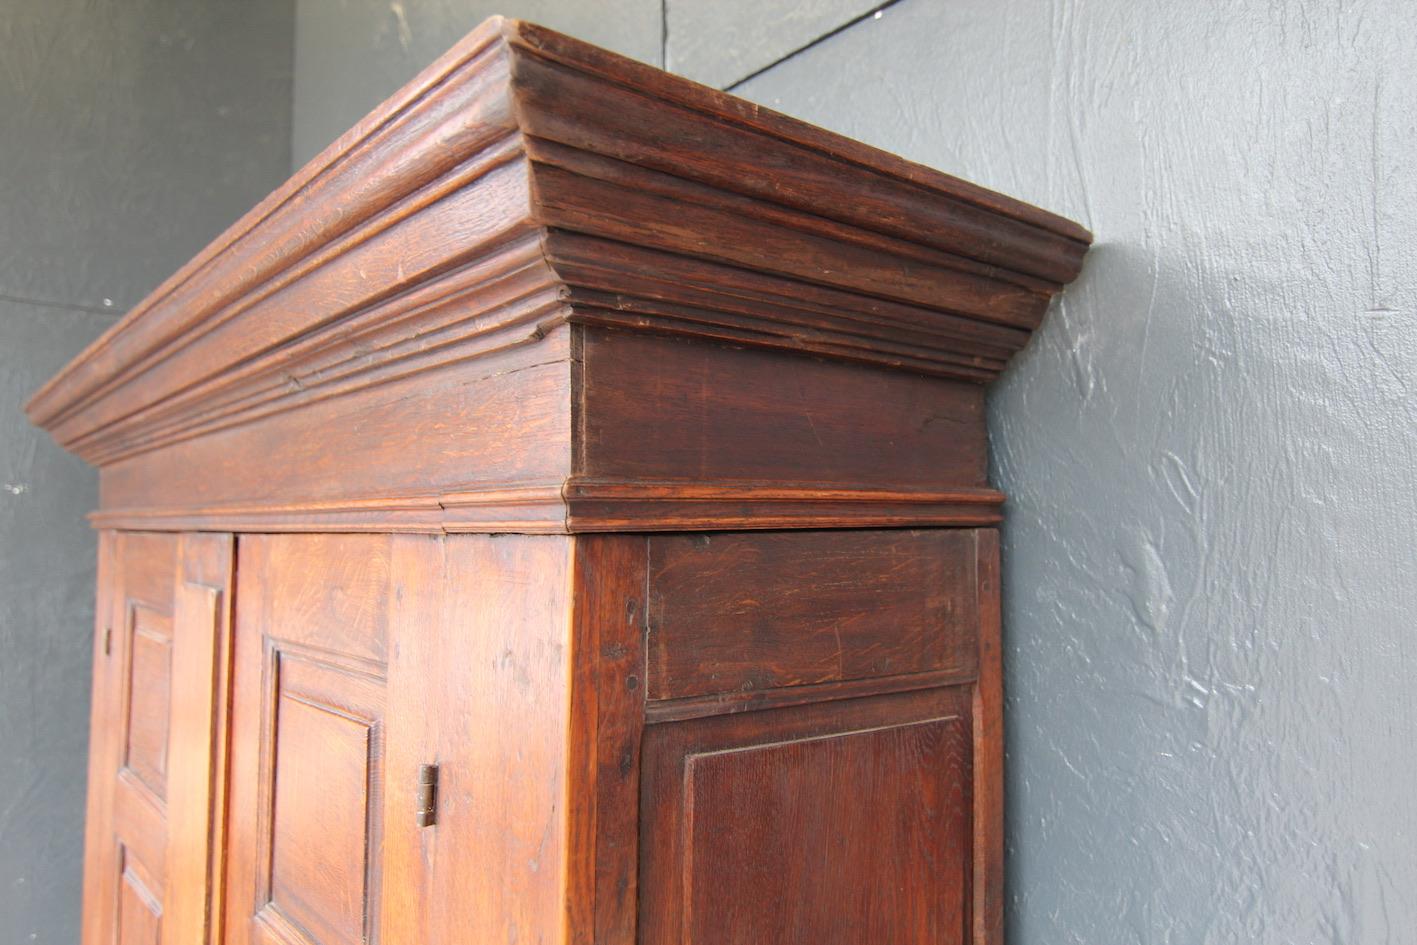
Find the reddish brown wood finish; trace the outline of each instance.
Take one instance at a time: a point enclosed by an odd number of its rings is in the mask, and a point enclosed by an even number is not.
[[[159,529],[478,531],[541,532],[994,523],[999,496],[985,489],[980,383],[994,377],[1041,319],[1051,294],[1076,274],[1090,236],[1074,223],[527,24],[490,20],[224,234],[34,396],[28,412],[69,448],[102,467],[102,525]],[[663,385],[664,411],[634,393]]]
[[[970,894],[970,744],[967,693],[956,687],[657,725],[646,737],[644,756],[640,942],[644,945],[725,945],[742,942],[782,945],[810,942],[850,945],[861,942],[960,943],[966,941]]]
[[[572,540],[563,536],[465,535],[440,539],[406,535],[394,538],[396,576],[390,607],[397,633],[390,673],[391,701],[385,816],[383,942],[566,942],[570,901],[567,880],[577,850],[578,814],[591,806],[572,791],[570,732],[574,717],[571,646]],[[415,821],[417,772],[422,763],[439,766],[435,825],[420,828]]]
[[[389,536],[243,536],[239,548],[227,839],[224,942],[233,945],[280,943],[326,945],[363,942],[378,926],[382,880],[382,806],[391,587]]]
[[[867,678],[928,674],[964,681],[975,677],[979,611],[971,579],[974,569],[974,534],[963,530],[899,531],[747,533],[656,537],[649,540],[649,590],[648,699],[662,700],[838,683]]]
[[[181,536],[106,532],[100,540],[100,602],[97,613],[89,804],[86,838],[84,942],[152,943],[181,940],[201,944],[210,940],[209,910],[221,891],[208,877],[221,856],[222,835],[211,827],[220,818],[219,778],[224,766],[226,678],[233,557],[230,535]]]
[[[801,942],[1002,945],[1003,765],[997,533],[1002,496],[988,486],[983,387],[1027,341],[1055,292],[1077,274],[1090,234],[1051,214],[528,24],[493,19],[482,26],[198,255],[34,396],[29,415],[101,471],[99,588],[83,945],[481,945],[784,945]]]

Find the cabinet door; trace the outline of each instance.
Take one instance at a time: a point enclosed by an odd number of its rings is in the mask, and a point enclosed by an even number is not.
[[[271,535],[240,538],[233,687],[225,944],[348,945],[377,941],[381,878],[384,731],[391,595],[391,537],[372,535]]]
[[[156,945],[160,942],[207,943],[209,898],[217,889],[208,879],[220,833],[211,827],[218,814],[213,789],[224,727],[222,690],[230,607],[231,537],[226,535],[177,535],[109,532],[101,536],[89,783],[83,938],[86,945]]]

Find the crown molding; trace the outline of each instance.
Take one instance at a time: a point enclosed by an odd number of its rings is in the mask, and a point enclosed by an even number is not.
[[[872,487],[846,488],[823,483],[683,482],[573,478],[563,482],[487,484],[437,496],[387,496],[348,500],[104,509],[89,516],[95,527],[162,531],[313,532],[366,531],[450,534],[463,532],[572,533],[636,531],[690,531],[711,528],[751,530],[791,528],[846,528],[912,526],[985,526],[999,523],[1004,495],[988,488],[930,492],[911,487],[887,489]]]
[[[95,521],[147,527],[370,527],[575,530],[653,527],[996,522],[998,506],[973,494],[983,474],[916,487],[778,486],[710,474],[691,485],[597,478],[572,459],[586,452],[580,332],[648,334],[777,352],[976,385],[995,378],[1039,324],[1053,295],[1078,272],[1091,234],[1061,217],[530,24],[493,18],[311,162],[152,293],[33,396],[26,411],[63,446],[105,470],[105,508]],[[470,405],[474,383],[514,405],[518,380],[487,376],[564,361],[566,383],[539,376],[538,409],[560,396],[566,418],[529,434],[525,475],[514,481],[479,447],[463,481],[501,483],[458,494],[448,456],[489,431],[439,428],[438,479],[420,483],[417,456],[353,456],[358,432],[326,433],[343,402],[391,413],[421,379],[484,426],[500,422]],[[142,482],[171,459],[222,485],[227,447],[299,458],[299,437],[320,437],[344,461],[386,463],[391,495],[431,494],[388,499],[324,488],[289,506],[266,501],[246,478],[225,491],[173,475],[171,499]],[[439,401],[418,418],[435,426]]]
[[[102,465],[204,418],[201,392],[292,377],[318,376],[321,364],[298,359],[369,320],[449,282],[449,273],[545,259],[543,290],[564,293],[586,321],[759,344],[981,381],[994,377],[1041,319],[1051,293],[1075,275],[1090,236],[1082,228],[1036,208],[528,24],[490,20],[338,141],[157,289],[32,398],[28,415],[85,458]],[[498,299],[470,297],[463,304],[484,319]],[[428,325],[414,317],[401,322],[408,342]]]

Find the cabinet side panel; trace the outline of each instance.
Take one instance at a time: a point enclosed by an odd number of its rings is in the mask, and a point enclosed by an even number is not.
[[[442,539],[408,535],[395,539],[395,597],[399,606],[392,612],[388,776],[384,805],[388,834],[384,860],[387,874],[399,878],[386,903],[382,941],[390,943],[538,942],[555,945],[566,941],[565,891],[569,857],[568,774],[570,708],[572,539],[566,536],[460,535]],[[419,766],[439,766],[434,824],[417,827]]]
[[[925,674],[955,682],[970,680],[975,672],[978,613],[973,582],[974,540],[970,530],[807,531],[653,536],[649,541],[649,699],[681,699],[720,693],[740,697],[772,689],[831,684],[863,679]]]
[[[956,941],[964,926],[969,818],[969,737],[967,720],[948,718],[817,738],[689,755],[684,774],[686,797],[683,828],[690,855],[685,863],[685,941],[700,945],[890,942],[947,943]]]

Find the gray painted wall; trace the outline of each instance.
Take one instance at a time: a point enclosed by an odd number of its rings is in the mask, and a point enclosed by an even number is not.
[[[290,156],[292,0],[180,3],[169,0],[125,0],[122,4],[9,0],[0,19],[0,760],[0,943],[77,943],[92,630],[95,539],[83,516],[97,500],[94,473],[27,424],[20,407],[31,392],[136,301],[284,178]]]
[[[633,58],[661,65],[661,0],[296,0],[294,119],[292,169],[298,169],[487,17],[497,14],[524,19],[574,35]]]
[[[745,85],[747,97],[1076,217],[1099,237],[1083,274],[991,396],[995,479],[1012,496],[1005,533],[1011,942],[1197,945],[1410,944],[1417,918],[1417,806],[1414,802],[1417,654],[1417,214],[1417,101],[1417,6],[1401,0],[1344,4],[1267,0],[1202,5],[1111,0],[906,0]]]
[[[667,69],[696,81],[725,89],[754,73],[882,5],[880,0],[718,0],[709,1],[671,0],[665,4],[664,37]]]

